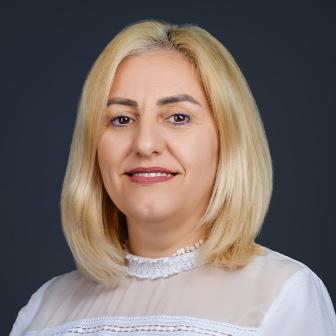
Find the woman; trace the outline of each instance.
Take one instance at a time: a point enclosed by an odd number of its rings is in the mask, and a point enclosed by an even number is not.
[[[336,335],[336,319],[331,299],[321,279],[305,265],[291,258],[255,243],[269,205],[272,189],[272,164],[263,125],[248,85],[232,57],[222,44],[200,27],[193,25],[176,25],[154,20],[146,20],[127,26],[107,45],[94,64],[84,84],[62,192],[61,205],[63,229],[76,263],[76,270],[56,276],[39,288],[19,313],[12,330],[11,335],[212,335],[321,335]]]

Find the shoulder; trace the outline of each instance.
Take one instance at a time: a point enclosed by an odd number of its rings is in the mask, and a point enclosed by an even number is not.
[[[77,286],[83,282],[87,281],[78,270],[72,270],[72,271],[61,274],[54,277],[42,285],[33,295],[37,297],[41,306],[46,304],[51,298],[58,298],[58,302],[69,295],[75,290]]]
[[[256,256],[252,260],[250,264],[253,265],[258,265],[265,271],[275,271],[273,270],[282,271],[286,271],[290,273],[293,273],[299,270],[305,269],[309,269],[309,267],[303,263],[291,257],[271,249],[265,246],[260,245],[261,247],[261,253]]]
[[[256,302],[262,299],[265,308],[271,304],[285,284],[289,283],[297,278],[303,281],[308,281],[308,279],[317,277],[315,273],[305,264],[293,258],[264,246],[261,246],[261,251],[259,255],[254,256],[248,264],[240,269],[233,273],[236,281],[246,288],[246,295]],[[247,294],[250,290],[254,295]]]
[[[297,283],[300,283],[305,286],[314,284],[317,285],[324,285],[324,284],[320,277],[308,266],[306,264],[279,252],[273,250],[262,245],[263,251],[259,256],[257,256],[252,264],[259,265],[262,277],[275,280],[280,278],[278,292]]]
[[[273,316],[279,307],[284,307],[287,311],[304,306],[309,307],[311,298],[317,297],[330,312],[332,317],[332,305],[326,289],[322,281],[308,266],[301,262],[283,254],[262,246],[261,253],[253,257],[246,266],[232,270],[222,267],[214,267],[210,264],[198,271],[198,277],[195,277],[190,285],[190,290],[204,295],[203,299],[206,303],[209,298],[219,319],[226,320],[236,324],[252,327],[258,327],[263,323],[267,324],[268,316]],[[291,297],[297,301],[295,303],[288,301]],[[204,290],[204,284],[208,285]]]
[[[42,284],[31,296],[25,306],[20,309],[11,331],[10,336],[22,335],[23,331],[31,324],[38,312],[41,306],[48,296],[52,295],[56,290],[58,293],[63,292],[67,292],[70,288],[74,286],[75,282],[82,277],[80,273],[76,270],[74,270],[69,272],[58,275],[51,278]]]
[[[74,271],[67,272],[54,277],[54,278],[47,282],[49,283],[44,292],[44,297],[51,296],[55,294],[59,294],[62,293],[66,295],[75,289],[76,286],[80,283],[86,280],[81,273],[77,270],[72,270]]]
[[[309,281],[309,279],[318,279],[317,275],[305,264],[286,255],[261,245],[261,249],[259,254],[254,256],[247,265],[236,269],[228,269],[227,267],[213,264],[207,265],[198,272],[200,277],[205,281],[213,286],[219,288],[223,292],[228,292],[232,293],[236,292],[237,295],[246,294],[246,298],[250,299],[254,303],[262,299],[265,305],[270,304],[284,285],[296,280],[294,279],[300,279],[300,281]]]
[[[264,271],[264,276],[273,281],[274,294],[260,324],[259,330],[261,335],[275,334],[280,330],[287,335],[297,334],[314,335],[333,335],[336,331],[336,318],[333,305],[327,289],[320,277],[311,269],[303,263],[283,254],[264,247],[264,254],[258,257]],[[278,278],[282,279],[276,284]]]
[[[261,254],[255,257],[254,259],[248,267],[249,268],[254,270],[256,274],[256,280],[264,289],[272,293],[272,299],[271,303],[279,298],[287,290],[296,286],[300,287],[301,292],[308,294],[312,287],[319,287],[325,291],[325,287],[322,280],[320,278],[313,270],[304,263],[279,252],[273,250],[262,245],[263,250]]]
[[[313,281],[311,280],[321,281],[318,275],[307,265],[302,262],[284,254],[261,245],[261,253],[253,258],[249,264],[245,267],[246,269],[242,271],[250,274],[253,273],[256,281],[267,282],[272,283],[278,291],[283,285],[290,283],[292,281]]]

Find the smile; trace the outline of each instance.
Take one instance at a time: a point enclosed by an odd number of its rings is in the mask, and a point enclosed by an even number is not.
[[[162,173],[158,172],[156,173],[141,173],[127,174],[130,180],[131,181],[136,183],[145,184],[149,184],[167,181],[173,178],[178,174],[166,173]]]
[[[159,176],[172,176],[176,174],[170,173],[164,173],[158,172],[154,172],[152,173],[134,173],[130,175],[135,176],[144,176],[148,177]]]

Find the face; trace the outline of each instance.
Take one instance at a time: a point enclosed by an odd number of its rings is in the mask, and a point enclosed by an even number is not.
[[[118,67],[109,96],[109,101],[106,111],[106,117],[98,145],[98,160],[104,185],[112,201],[126,216],[127,220],[151,223],[173,220],[183,223],[185,218],[190,218],[198,212],[202,215],[207,206],[215,178],[218,161],[218,144],[215,123],[203,89],[189,61],[181,54],[175,51],[157,50],[126,58]],[[178,174],[171,178],[155,182],[160,177],[139,178],[138,183],[125,173],[137,167],[154,167],[165,168]]]

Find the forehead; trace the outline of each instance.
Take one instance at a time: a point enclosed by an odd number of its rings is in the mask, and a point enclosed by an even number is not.
[[[133,93],[146,91],[148,93],[155,94],[155,92],[165,90],[169,93],[184,92],[198,94],[203,94],[202,86],[196,71],[193,66],[190,60],[177,51],[171,50],[153,50],[139,55],[129,56],[120,63],[117,69],[113,83],[111,87],[111,94],[115,94],[131,92]]]

